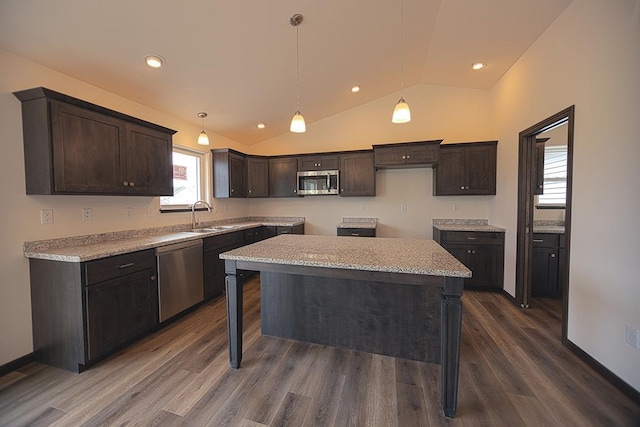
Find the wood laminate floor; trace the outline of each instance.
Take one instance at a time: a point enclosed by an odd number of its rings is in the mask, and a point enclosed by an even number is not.
[[[463,331],[457,417],[452,420],[443,417],[440,407],[440,368],[436,365],[264,336],[260,335],[259,281],[255,278],[245,284],[245,348],[241,370],[232,370],[228,364],[225,305],[222,298],[204,306],[79,375],[34,363],[0,378],[0,426],[49,425],[72,426],[88,425],[285,426],[497,426],[638,426],[640,408],[562,346],[560,342],[560,322],[557,314],[543,304],[526,311],[519,309],[497,294],[470,292],[464,294]]]

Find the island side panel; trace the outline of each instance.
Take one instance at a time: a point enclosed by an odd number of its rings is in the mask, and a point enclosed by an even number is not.
[[[229,353],[229,360],[232,368],[239,368],[242,358],[243,313],[243,271],[236,268],[236,261],[230,260],[225,260],[225,270],[226,276],[225,280],[227,312],[228,337]]]
[[[433,363],[440,363],[440,337],[441,297],[442,287],[334,278],[297,275],[262,271],[261,276],[261,313],[263,334],[346,348]]]
[[[442,341],[441,352],[441,387],[442,385],[441,397],[443,410],[446,417],[454,417],[456,412],[457,404],[457,395],[459,371],[459,364],[461,341],[462,303],[461,298],[463,291],[464,283],[464,279],[460,278],[446,277],[441,299],[442,310],[441,325],[441,337]]]

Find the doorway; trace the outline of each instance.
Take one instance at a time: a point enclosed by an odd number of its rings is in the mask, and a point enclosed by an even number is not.
[[[558,279],[561,284],[562,328],[562,342],[567,344],[567,329],[569,285],[569,271],[571,224],[572,166],[573,162],[574,116],[575,105],[563,110],[521,132],[519,136],[517,244],[516,265],[516,303],[523,308],[529,308],[532,302],[533,263],[534,257],[533,247],[534,227],[534,210],[537,199],[536,194],[540,184],[538,179],[540,166],[539,157],[540,143],[544,145],[547,141],[544,134],[553,135],[553,131],[561,127],[566,129],[566,184],[564,218],[564,247],[559,262],[564,264]]]

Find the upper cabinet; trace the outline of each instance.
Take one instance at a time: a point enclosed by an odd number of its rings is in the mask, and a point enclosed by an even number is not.
[[[426,141],[376,145],[373,146],[375,155],[375,168],[393,168],[431,166],[438,163],[439,155],[439,147],[442,140]]]
[[[175,131],[43,88],[35,88],[13,93],[22,103],[26,188],[27,194],[78,194],[154,196],[173,195],[172,146],[172,136]]]
[[[374,154],[372,150],[348,153],[340,155],[340,196],[375,196],[376,189],[375,182]]]
[[[269,161],[267,157],[249,156],[247,158],[247,197],[252,198],[269,197]]]
[[[275,157],[269,159],[269,197],[297,197],[297,171],[298,161],[297,157]]]
[[[339,169],[340,163],[340,155],[310,155],[308,156],[298,156],[298,171],[310,171],[331,170],[335,170]]]
[[[496,187],[497,141],[487,141],[483,142],[454,144],[445,144],[440,146],[440,156],[437,167],[434,172],[434,196],[455,195],[496,195]]]
[[[246,197],[246,169],[247,167],[246,156],[242,153],[229,149],[215,149],[211,151],[213,155],[214,189],[214,198],[242,198]]]

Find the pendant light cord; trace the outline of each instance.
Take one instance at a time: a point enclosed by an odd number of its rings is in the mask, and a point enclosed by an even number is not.
[[[404,23],[404,0],[401,0],[401,50],[400,48],[401,58],[401,98],[403,98],[403,45],[404,33],[403,29]]]
[[[296,84],[296,111],[299,111],[299,29],[297,25],[296,26]]]

